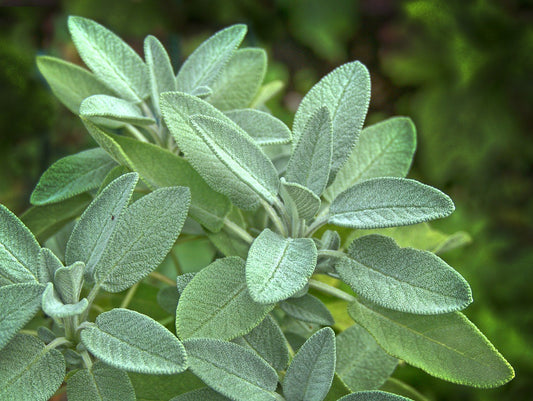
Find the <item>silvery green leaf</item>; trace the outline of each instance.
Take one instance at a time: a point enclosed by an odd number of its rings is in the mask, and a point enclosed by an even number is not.
[[[285,177],[287,181],[297,183],[311,190],[319,197],[326,187],[330,173],[330,168],[332,165],[333,144],[332,129],[332,122],[329,110],[325,105],[313,111],[314,112],[308,120],[299,135],[298,140],[288,163]]]
[[[247,257],[248,252],[249,248],[249,244],[241,239],[230,235],[224,231],[221,231],[217,233],[209,233],[208,236],[209,239],[220,253],[221,253],[225,256],[238,256],[244,259]]]
[[[46,56],[37,56],[37,65],[40,71],[48,83],[55,96],[71,111],[75,114],[79,114],[79,108],[83,100],[88,97],[97,94],[113,95],[114,93],[103,84],[89,71],[74,64],[54,57]]]
[[[280,120],[270,114],[254,109],[239,109],[227,111],[224,114],[228,117],[254,139],[255,142],[261,146],[277,144],[285,144],[290,143],[292,135],[290,129]]]
[[[309,189],[297,183],[291,182],[287,182],[283,176],[280,180],[281,183],[280,192],[285,204],[292,204],[292,207],[296,210],[298,218],[308,220],[313,218],[316,214],[320,207],[321,202],[319,197]]]
[[[317,108],[327,106],[331,115],[332,123],[333,147],[332,165],[329,179],[331,183],[337,172],[347,159],[360,134],[367,111],[370,97],[370,76],[365,66],[356,61],[340,66],[324,77],[309,91],[303,99],[296,113],[293,126],[293,133],[297,143],[304,130],[307,123]]]
[[[37,330],[37,335],[40,340],[47,344],[54,340],[57,336],[53,331],[46,327],[42,326],[39,326]],[[40,307],[41,303],[40,299],[37,299]],[[46,287],[42,287],[44,291],[44,289]]]
[[[161,93],[168,91],[173,91],[177,90],[176,81],[171,63],[167,52],[162,44],[156,37],[150,35],[145,38],[144,45],[144,52],[146,61],[148,68],[150,81],[151,97],[155,109],[159,114],[159,97]]]
[[[398,360],[390,356],[380,347],[369,333],[358,324],[351,326],[336,336],[336,372],[351,391],[373,390],[381,387],[392,374],[398,364]]]
[[[83,283],[83,278],[85,266],[84,262],[76,262],[66,267],[60,267],[55,271],[54,278],[54,285],[64,303],[74,303],[78,302]]]
[[[159,290],[157,294],[157,301],[159,305],[163,309],[169,314],[174,315],[176,311],[177,306],[180,293],[179,293],[177,288],[173,286],[167,286],[169,287],[164,287]]]
[[[213,91],[210,87],[206,86],[200,86],[196,88],[190,94],[199,98],[203,99],[212,94],[214,92]]]
[[[326,397],[331,385],[335,371],[336,356],[335,345],[335,334],[331,328],[325,327],[314,334],[303,344],[294,357],[287,371],[283,381],[283,393],[287,401],[321,401]]]
[[[324,303],[317,298],[309,294],[306,294],[297,298],[290,298],[279,304],[281,309],[290,316],[303,321],[321,325],[333,325],[335,322],[330,312]]]
[[[445,262],[431,252],[408,248],[401,248],[389,237],[373,234],[355,239],[349,247],[348,254],[349,258],[340,259],[335,267],[341,278],[345,282],[359,295],[385,308],[416,314],[438,314],[447,313],[463,309],[472,302],[472,296],[470,288],[465,279]]]
[[[334,181],[324,193],[324,198],[331,202],[342,192],[358,182],[366,179],[389,176],[402,177],[406,176],[410,167],[416,147],[416,128],[410,119],[406,117],[394,117],[370,126],[363,130],[358,141],[349,158],[339,171]]]
[[[133,386],[126,372],[106,365],[98,360],[90,369],[83,369],[79,370],[71,377],[67,380],[67,395],[69,401],[114,401],[118,400],[125,401],[135,401],[136,399]]]
[[[382,391],[375,390],[373,391],[363,391],[347,395],[339,399],[338,401],[410,401],[410,399],[405,397],[390,393]]]
[[[411,179],[387,177],[366,180],[359,183],[341,193],[333,202],[330,209],[329,222],[338,226],[362,229],[383,228],[388,227],[414,224],[434,219],[446,217],[454,211],[455,207],[452,201],[448,196],[437,189]]]
[[[278,382],[276,371],[262,359],[250,350],[233,343],[220,340],[199,338],[186,340],[184,343],[189,359],[190,370],[209,386],[218,392],[236,401],[275,401],[276,399],[273,394]]]
[[[59,259],[50,249],[46,248],[41,248],[39,255],[39,281],[44,284],[53,281],[54,275],[57,269],[63,267],[62,263]]]
[[[206,387],[206,388],[199,389],[179,395],[171,399],[170,401],[203,401],[207,400],[212,401],[230,401],[232,400],[221,394],[216,392],[210,388]]]
[[[180,338],[186,339],[195,337],[214,338],[229,340],[247,333],[259,324],[274,305],[265,305],[254,302],[250,296],[246,285],[245,270],[245,263],[240,257],[227,257],[222,259],[218,259],[196,274],[194,278],[190,281],[181,295],[176,314],[176,329]]]
[[[11,211],[4,206],[0,204],[0,286],[19,283],[30,282],[39,282],[39,260],[38,258],[40,247],[32,233],[28,229]]]
[[[121,165],[131,168],[131,162],[127,156],[121,148],[116,142],[109,134],[93,123],[84,117],[80,117],[83,123],[87,129],[92,138],[97,142],[99,146],[109,154],[111,158]]]
[[[85,99],[80,106],[80,115],[97,123],[99,118],[104,118],[126,124],[143,125],[148,125],[155,124],[155,120],[144,115],[140,107],[126,100],[111,96],[105,95],[94,95]]]
[[[481,332],[461,313],[457,312],[441,315],[416,315],[384,309],[379,306],[354,302],[349,306],[348,311],[351,317],[368,331],[387,353],[423,370],[432,375],[456,383],[475,387],[488,388],[500,386],[512,379],[514,375],[513,369]]]
[[[385,383],[379,390],[398,395],[403,396],[414,401],[430,401],[430,399],[425,396],[418,391],[414,388],[405,382],[393,377],[389,377]]]
[[[117,308],[101,314],[96,318],[95,325],[86,328],[81,331],[81,339],[83,343],[91,353],[104,362],[116,368],[133,372],[157,374],[171,374],[183,372],[187,367],[187,356],[182,343],[169,331],[163,326],[148,316],[130,310]]]
[[[195,89],[201,86],[211,87],[211,85],[218,77],[230,58],[242,41],[246,33],[247,29],[245,25],[237,24],[220,31],[201,44],[187,59],[181,67],[176,77],[178,90],[183,92],[190,93]]]
[[[23,283],[19,284],[7,285],[0,287],[0,350],[15,336],[15,334],[31,320],[40,308],[41,304],[41,296],[44,290],[44,286],[36,283]]]
[[[77,261],[81,261],[85,263],[87,276],[91,276],[95,265],[97,264],[108,244],[109,239],[115,228],[119,217],[128,204],[138,179],[138,174],[134,173],[128,173],[116,179],[107,186],[94,200],[87,208],[74,228],[70,238],[67,244],[65,258],[67,264],[71,264]]]
[[[96,148],[80,152],[60,159],[53,164],[44,172],[31,195],[30,202],[34,205],[41,205],[58,202],[98,187],[108,173],[116,164],[101,148]]]
[[[138,401],[168,401],[176,395],[188,392],[192,390],[206,387],[203,382],[188,370],[178,374],[168,375],[153,375],[127,372],[134,387]]]
[[[337,250],[340,248],[341,240],[340,236],[337,231],[331,230],[326,230],[323,234],[320,240],[322,245],[321,249]]]
[[[91,20],[71,15],[68,20],[68,27],[74,43],[81,57],[85,63],[94,73],[99,80],[126,100],[139,103],[149,95],[149,84],[147,68],[140,56],[129,46],[116,35],[101,25]]]
[[[266,145],[262,146],[262,149],[267,155],[271,160],[279,174],[281,176],[285,175],[287,165],[289,160],[292,153],[292,144],[276,144],[274,145]]]
[[[45,314],[53,318],[63,318],[73,316],[80,315],[88,308],[88,302],[86,298],[84,298],[80,301],[75,303],[66,303],[62,300],[57,292],[56,292],[52,283],[48,283],[48,284],[42,295],[42,308]]]
[[[101,183],[96,195],[98,195],[113,181],[119,177],[125,174],[132,172],[128,167],[120,165],[116,165],[113,169],[112,168]]]
[[[169,187],[158,189],[146,195],[128,207],[117,219],[117,224],[100,259],[94,268],[95,283],[110,292],[119,292],[131,286],[145,277],[162,263],[180,233],[187,214],[190,201],[190,190],[185,187]]]
[[[271,99],[279,93],[284,86],[283,82],[279,80],[275,80],[261,86],[259,90],[250,105],[251,108],[258,109],[265,108],[265,103]]]
[[[180,295],[182,294],[188,284],[189,284],[196,274],[197,273],[186,273],[179,275],[176,279],[176,287]]]
[[[246,262],[246,281],[249,293],[254,301],[264,304],[275,303],[290,297],[305,287],[315,268],[317,259],[317,251],[314,241],[310,238],[285,238],[267,228],[255,239],[250,248]]]
[[[267,63],[267,58],[266,53],[263,49],[255,48],[244,48],[236,51],[226,64],[217,78],[211,85],[212,93],[206,100],[220,110],[230,110],[248,107],[259,89],[263,80],[266,71]]]
[[[17,334],[0,352],[0,397],[1,401],[19,401],[23,400],[46,401],[50,399],[61,385],[65,376],[65,361],[61,353],[55,349],[46,348],[43,342],[31,335]]]

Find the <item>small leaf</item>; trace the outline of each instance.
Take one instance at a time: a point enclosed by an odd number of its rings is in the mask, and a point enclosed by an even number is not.
[[[270,114],[254,109],[239,109],[235,110],[227,111],[224,114],[240,127],[244,131],[253,138],[256,143],[261,146],[277,144],[283,144],[290,143],[292,135],[290,129],[280,120]]]
[[[44,284],[49,282],[53,282],[54,275],[57,269],[64,267],[62,263],[59,259],[50,249],[46,248],[41,248],[39,255],[39,281]]]
[[[403,225],[409,225],[448,216],[456,209],[451,199],[445,194],[434,188],[410,179],[398,178],[377,178],[363,181],[341,193],[333,202],[330,209],[329,222],[338,226],[363,229],[382,228]]]
[[[117,308],[108,312],[104,312],[97,317],[95,325],[84,329],[81,333],[81,340],[90,352],[106,363],[116,368],[133,372],[157,374],[171,374],[183,372],[187,367],[187,355],[181,342],[169,331],[163,326],[148,316],[130,310]]]
[[[176,314],[176,327],[179,338],[186,339],[195,337],[210,338],[216,338],[229,340],[247,333],[259,324],[274,305],[265,305],[254,302],[248,292],[245,276],[245,263],[240,257],[228,257],[222,259],[218,259],[195,275],[181,295]]]
[[[148,68],[150,81],[151,97],[155,110],[159,113],[159,95],[164,92],[177,90],[177,85],[172,66],[167,52],[162,44],[156,37],[150,35],[145,38],[144,45],[144,52],[146,61]]]
[[[230,399],[220,394],[209,388],[202,388],[185,393],[171,399],[170,401],[203,401],[207,400],[212,401],[231,401]]]
[[[120,146],[107,133],[87,119],[83,117],[80,117],[83,123],[87,129],[92,138],[96,141],[99,146],[108,153],[111,158],[121,165],[126,166],[132,170],[133,170],[131,162]]]
[[[337,401],[409,401],[410,399],[405,397],[381,391],[363,391],[361,392],[354,393],[344,396]]]
[[[42,297],[42,309],[47,315],[53,318],[62,318],[80,315],[88,308],[88,302],[86,298],[84,298],[80,301],[75,303],[64,303],[60,298],[59,294],[56,292],[52,283],[48,283]]]
[[[275,96],[282,90],[284,86],[283,82],[279,80],[275,80],[261,86],[261,87],[255,97],[251,102],[250,107],[256,109],[265,108],[265,103],[271,99]]]
[[[387,353],[423,370],[432,375],[456,383],[476,387],[489,388],[503,385],[514,377],[514,370],[486,338],[465,316],[458,312],[442,315],[422,316],[387,310],[375,305],[370,306],[355,301],[348,309],[350,316],[372,334],[378,343]]]
[[[315,216],[320,207],[321,202],[319,197],[309,189],[297,183],[291,182],[287,182],[282,176],[280,180],[281,182],[280,192],[285,204],[292,204],[297,213],[297,218],[309,220]]]
[[[276,372],[266,362],[251,351],[236,344],[214,339],[188,339],[184,343],[189,358],[190,370],[209,386],[218,392],[236,401],[275,401],[276,399],[273,393],[276,388],[278,380]]]
[[[286,300],[279,305],[282,310],[289,315],[297,319],[310,323],[322,325],[333,325],[335,322],[330,312],[324,303],[317,298],[309,294],[306,294],[297,298],[290,298]]]
[[[55,271],[54,278],[54,284],[63,301],[66,303],[76,303],[79,298],[83,283],[83,277],[85,266],[83,262],[76,262],[67,267],[60,267]]]
[[[294,357],[288,369],[283,382],[283,393],[288,401],[322,401],[326,396],[330,388],[333,378],[335,370],[335,334],[331,328],[327,327],[318,331],[309,338],[301,347]]]
[[[80,107],[80,115],[93,121],[94,122],[98,123],[98,118],[104,118],[126,124],[143,125],[148,125],[155,124],[155,120],[149,117],[146,117],[138,106],[128,101],[116,97],[105,95],[94,95],[84,100]]]
[[[255,239],[250,248],[246,264],[246,282],[251,296],[254,301],[265,304],[274,303],[289,298],[305,287],[315,268],[317,259],[317,251],[314,241],[309,238],[285,238],[267,228]]]

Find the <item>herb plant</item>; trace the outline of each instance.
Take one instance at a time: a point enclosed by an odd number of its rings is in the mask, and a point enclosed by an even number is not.
[[[68,26],[79,54],[91,71],[52,57],[39,56],[37,64],[59,100],[80,117],[99,147],[58,160],[43,174],[30,199],[34,206],[19,218],[1,205],[0,211],[0,400],[46,400],[57,391],[66,391],[69,400],[334,400],[353,401],[425,399],[406,384],[390,377],[401,360],[443,380],[476,387],[494,387],[508,382],[515,374],[505,359],[460,311],[473,302],[470,287],[463,277],[436,254],[464,243],[465,234],[447,236],[431,228],[426,221],[448,216],[455,209],[451,199],[438,190],[406,177],[416,145],[414,124],[406,117],[396,117],[362,129],[370,97],[370,77],[361,62],[345,63],[318,82],[302,100],[291,129],[269,113],[265,103],[279,88],[279,82],[262,84],[266,69],[265,51],[253,48],[238,49],[246,33],[245,25],[234,25],[209,38],[185,61],[176,76],[161,42],[149,35],[144,42],[145,60],[114,34],[91,20],[71,16]],[[179,243],[208,240],[218,250],[215,259],[195,273],[184,273],[177,262],[173,274],[160,266]]]

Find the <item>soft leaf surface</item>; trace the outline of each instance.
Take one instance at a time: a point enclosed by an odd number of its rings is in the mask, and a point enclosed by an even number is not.
[[[205,387],[203,382],[188,370],[179,374],[167,375],[152,375],[129,372],[128,375],[134,387],[137,401],[168,401],[176,395],[188,392],[192,390]]]
[[[280,193],[286,206],[288,204],[297,211],[297,218],[309,220],[313,218],[319,209],[321,204],[321,201],[319,197],[309,189],[297,183],[291,182],[287,182],[283,177],[279,180],[281,181]]]
[[[297,298],[290,298],[281,303],[280,304],[281,309],[290,316],[309,323],[324,325],[332,325],[335,323],[330,311],[328,309],[324,303],[317,298],[309,294],[306,294]]]
[[[225,112],[225,115],[228,117],[254,139],[256,143],[263,146],[268,145],[290,143],[292,135],[290,129],[280,120],[268,113],[254,109],[238,109]]]
[[[405,397],[394,394],[381,391],[360,391],[362,392],[353,393],[345,396],[337,401],[409,401],[410,399]]]
[[[83,262],[76,262],[68,267],[59,267],[54,274],[54,284],[63,301],[66,303],[74,303],[78,301],[83,283],[83,277],[85,266]]]
[[[151,99],[154,105],[155,110],[159,113],[159,97],[161,93],[168,91],[173,91],[177,90],[176,81],[169,56],[164,47],[156,37],[150,35],[145,38],[144,45],[144,51],[146,62],[148,67],[151,93]]]
[[[39,255],[39,281],[44,284],[50,282],[54,281],[54,274],[58,269],[63,267],[62,263],[59,259],[50,249],[46,248],[41,248]]]
[[[98,118],[105,118],[126,124],[143,125],[148,125],[155,124],[155,120],[149,117],[146,117],[138,106],[128,101],[116,97],[105,95],[93,95],[83,101],[80,107],[80,115],[89,119]]]
[[[75,303],[66,303],[62,300],[57,292],[56,292],[52,283],[48,283],[42,297],[42,308],[44,313],[53,318],[63,318],[82,314],[88,308],[88,302],[86,298],[84,298],[80,301]]]

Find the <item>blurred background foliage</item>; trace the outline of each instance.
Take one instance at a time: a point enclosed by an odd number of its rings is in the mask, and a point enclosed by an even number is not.
[[[533,92],[533,3],[529,0],[197,0],[136,0],[0,1],[0,201],[19,214],[28,207],[29,194],[44,169],[60,157],[94,146],[78,119],[56,101],[35,67],[35,54],[48,54],[81,63],[67,33],[66,18],[72,14],[95,19],[121,36],[141,53],[144,35],[155,34],[166,46],[176,67],[202,41],[218,29],[240,21],[249,25],[246,45],[265,47],[269,53],[269,69],[266,82],[280,78],[286,87],[268,106],[289,125],[302,95],[324,75],[343,62],[361,60],[371,72],[373,89],[368,124],[393,115],[409,115],[418,128],[418,149],[410,176],[448,192],[458,205],[455,215],[436,224],[437,228],[451,233],[460,230],[468,231],[474,240],[469,246],[447,254],[445,259],[465,276],[473,288],[475,303],[465,311],[515,367],[517,378],[501,389],[478,390],[442,382],[410,367],[400,366],[394,375],[409,382],[431,400],[530,400],[533,393],[533,323],[533,143],[531,139]]]

